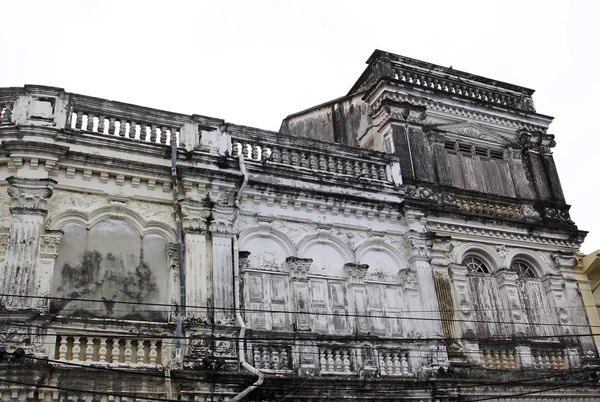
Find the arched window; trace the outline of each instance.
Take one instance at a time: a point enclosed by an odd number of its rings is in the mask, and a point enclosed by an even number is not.
[[[489,273],[489,269],[483,261],[476,257],[468,256],[463,260],[462,264],[466,267],[469,272],[478,273]]]
[[[515,270],[518,276],[522,278],[535,278],[536,276],[534,272],[532,267],[527,263],[521,260],[515,260],[510,265],[511,269]]]

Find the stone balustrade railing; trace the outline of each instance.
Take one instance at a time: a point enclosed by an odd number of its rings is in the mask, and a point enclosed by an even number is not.
[[[291,358],[290,348],[287,346],[253,346],[253,356],[254,366],[262,370],[272,370],[274,371],[291,370]]]
[[[503,348],[485,347],[480,350],[484,367],[494,369],[516,369],[520,367],[517,353],[515,348]]]
[[[539,369],[552,369],[556,370],[561,369],[569,369],[567,359],[565,359],[565,355],[564,350],[560,349],[532,349],[531,353],[534,368]]]
[[[327,347],[319,347],[319,362],[321,374],[349,374],[354,372],[351,358],[350,349],[337,347],[333,348]]]
[[[75,362],[81,364],[97,364],[131,366],[145,366],[154,367],[162,364],[162,341],[159,339],[141,339],[89,336],[70,335],[65,334],[57,336],[55,358],[60,361],[71,362]]]
[[[258,162],[268,161],[269,164],[275,164],[337,175],[351,176],[356,178],[373,180],[386,182],[390,181],[389,175],[385,162],[372,161],[344,155],[339,157],[336,153],[317,150],[312,150],[292,145],[270,143],[266,141],[262,142],[255,142],[237,138],[232,140],[232,150],[233,156],[243,155],[246,160]]]
[[[379,358],[379,372],[381,376],[412,376],[412,374],[409,370],[409,353],[405,351],[380,351]]]
[[[69,128],[101,134],[110,135],[117,137],[145,142],[165,145],[169,145],[171,140],[172,135],[176,135],[178,145],[179,143],[179,134],[180,126],[159,124],[146,121],[140,121],[125,117],[118,117],[118,115],[110,115],[105,111],[100,110],[96,111],[92,111],[84,109],[75,108],[70,112]]]

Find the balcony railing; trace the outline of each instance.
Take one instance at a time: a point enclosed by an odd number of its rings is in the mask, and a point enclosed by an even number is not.
[[[155,367],[162,364],[162,341],[159,339],[141,339],[106,337],[69,335],[65,334],[56,336],[57,338],[55,358],[61,361],[85,364],[116,365],[125,366],[142,366]]]

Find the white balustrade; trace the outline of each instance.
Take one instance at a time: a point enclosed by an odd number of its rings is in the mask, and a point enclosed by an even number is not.
[[[253,346],[253,359],[255,367],[264,370],[291,370],[289,355],[290,355],[288,346]]]
[[[560,349],[533,349],[531,353],[532,353],[533,366],[537,369],[551,369],[556,370],[569,368],[567,362],[565,358],[564,350]]]
[[[322,374],[342,373],[344,374],[353,373],[353,366],[351,360],[351,355],[348,349],[342,348],[337,348],[319,347],[319,359],[320,369]]]
[[[404,351],[399,352],[393,351],[380,351],[379,356],[379,368],[381,376],[411,376],[412,374],[409,369],[409,353]]]
[[[162,364],[161,353],[162,355],[162,341],[159,339],[124,339],[105,337],[60,335],[57,338],[56,358],[60,361],[67,361],[88,364],[127,365],[134,366],[139,365],[154,366]]]

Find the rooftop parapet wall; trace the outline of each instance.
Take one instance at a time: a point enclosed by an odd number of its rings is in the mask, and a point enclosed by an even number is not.
[[[250,162],[268,163],[284,169],[301,170],[331,177],[340,176],[382,184],[402,184],[397,156],[374,151],[327,143],[248,127],[226,124],[223,120],[196,115],[186,115],[88,96],[68,93],[61,88],[27,85],[22,88],[0,88],[0,125],[27,125],[52,128],[88,136],[99,137],[133,145],[138,142],[160,146],[169,146],[172,135],[176,136],[178,146],[187,150],[205,152],[220,156],[236,157],[241,153]]]
[[[348,93],[353,94],[368,89],[381,79],[388,79],[404,86],[429,90],[453,98],[474,101],[486,105],[502,108],[535,113],[535,109],[532,97],[534,90],[527,88],[479,76],[451,68],[441,66],[394,54],[376,50],[367,61],[369,65]]]

